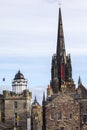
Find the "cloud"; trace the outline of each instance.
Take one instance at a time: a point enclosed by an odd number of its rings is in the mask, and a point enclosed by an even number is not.
[[[51,57],[56,51],[56,46],[58,17],[58,8],[59,8],[57,0],[24,0],[19,0],[11,1],[13,0],[6,1],[8,0],[2,0],[4,1],[0,1],[0,78],[2,79],[4,75],[6,77],[6,81],[5,85],[6,85],[8,89],[11,89],[11,78],[12,80],[15,74],[18,69],[21,69],[25,76],[29,81],[29,88],[33,93],[33,95],[37,94],[37,98],[41,101],[42,97],[42,92],[47,89],[46,88],[47,84],[49,84],[50,80]],[[84,1],[80,0],[67,0],[61,2],[62,13],[64,29],[65,38],[65,42],[67,53],[71,53],[73,65],[73,71],[75,68],[74,74],[75,78],[75,82],[77,80],[76,76],[78,77],[79,73],[83,75],[85,81],[84,72],[85,73],[83,69],[82,68],[82,64],[78,63],[77,59],[81,58],[81,54],[83,57],[87,55],[86,47],[87,39],[86,35],[87,33],[87,19],[86,15],[87,9],[87,1],[85,0]],[[86,63],[85,63],[83,68],[87,69],[86,68]],[[74,63],[74,61],[75,57],[76,59]],[[76,68],[77,64],[79,66]],[[84,73],[82,73],[83,70]],[[0,88],[3,89],[3,87]],[[84,60],[85,61],[86,57]]]
[[[1,12],[3,12],[3,16],[2,13],[0,15],[2,15],[0,22],[0,31],[0,43],[1,47],[0,52],[1,56],[18,56],[37,55],[37,56],[41,55],[44,56],[42,55],[48,56],[46,55],[51,55],[54,49],[55,49],[56,41],[58,17],[57,16],[58,12],[58,8],[57,1],[53,2],[56,4],[46,4],[53,1],[52,0],[46,1],[46,0],[42,2],[44,3],[42,7],[38,8],[41,4],[42,5],[40,1],[38,0],[33,2],[29,1],[26,1],[22,0],[20,4],[20,1],[16,1],[14,2],[10,1],[6,2],[5,0],[0,4],[2,5]],[[64,33],[65,31],[67,36],[70,32],[73,36],[76,35],[80,34],[85,33],[87,32],[86,27],[84,26],[81,26],[81,20],[82,20],[80,15],[82,12],[78,10],[78,4],[76,4],[77,8],[76,10],[72,12],[72,11],[74,8],[74,3],[78,3],[78,1],[74,1],[70,0],[72,1],[63,2],[64,6],[62,9],[63,15],[64,17],[63,22],[65,23],[64,26]],[[68,4],[73,7],[71,9],[66,9],[66,7]],[[7,12],[6,10],[2,11],[4,8],[4,6],[7,7]],[[79,5],[82,6],[82,1],[81,2],[80,0]],[[73,21],[72,22],[73,16],[75,20]],[[84,24],[85,25],[86,25],[86,19]],[[74,47],[71,49],[74,50]],[[53,50],[53,46],[54,44],[54,48]],[[74,39],[76,37],[73,37],[73,38]],[[77,13],[78,17],[76,15]],[[77,52],[73,53],[76,54],[76,53]],[[65,39],[66,41],[66,36]],[[67,15],[68,13],[68,17]]]

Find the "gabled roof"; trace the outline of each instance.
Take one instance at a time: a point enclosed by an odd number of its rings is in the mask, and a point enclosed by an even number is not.
[[[37,100],[35,95],[34,103],[33,101],[32,106],[40,106],[39,102]]]

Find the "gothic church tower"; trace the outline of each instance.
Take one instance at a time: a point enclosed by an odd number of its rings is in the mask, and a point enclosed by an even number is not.
[[[72,69],[71,60],[70,53],[67,57],[66,52],[64,40],[64,36],[63,27],[62,19],[61,8],[59,8],[59,14],[58,27],[57,42],[56,55],[55,53],[52,57],[52,61],[51,74],[51,81],[50,85],[53,92],[54,93],[58,93],[59,90],[60,92],[63,86],[63,89],[66,85],[70,85],[70,83],[73,87],[74,85],[74,83],[72,77]]]

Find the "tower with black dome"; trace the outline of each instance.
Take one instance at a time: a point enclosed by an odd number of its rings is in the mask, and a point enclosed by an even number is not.
[[[12,91],[16,93],[22,93],[24,89],[25,91],[27,88],[27,81],[24,76],[20,71],[20,69],[15,76],[12,83]]]

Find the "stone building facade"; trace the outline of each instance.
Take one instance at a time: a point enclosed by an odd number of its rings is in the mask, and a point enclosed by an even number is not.
[[[74,93],[66,93],[62,91],[60,92],[57,93],[59,94],[54,94],[49,97],[46,98],[48,99],[46,99],[44,107],[45,107],[45,116],[43,117],[45,121],[45,130],[87,130],[87,91],[85,87],[81,84],[80,85],[77,89],[76,88]]]
[[[72,75],[72,67],[70,54],[66,55],[66,52],[64,38],[63,26],[62,19],[61,8],[59,8],[59,14],[58,27],[57,46],[56,52],[53,56],[52,58],[51,77],[51,81],[47,88],[47,99],[43,98],[43,123],[42,130],[87,130],[87,90],[83,85],[81,81],[80,76],[79,78],[77,88],[73,80]]]
[[[46,130],[80,130],[80,107],[79,102],[75,101],[74,100],[71,96],[68,95],[63,93],[59,93],[58,96],[51,101],[46,105]]]
[[[31,109],[32,107],[31,112],[31,130],[42,130],[42,107],[38,102],[35,96],[34,102],[32,104]]]
[[[20,93],[16,93],[12,91],[3,91],[3,94],[0,95],[0,105],[1,122],[3,122],[9,125],[11,127],[9,128],[14,128],[15,126],[16,130],[31,130],[31,106],[30,106],[32,94],[29,90],[26,89],[22,91],[20,89],[21,93],[19,92]],[[19,85],[21,81],[21,77],[23,81],[24,78],[25,79],[23,75],[24,74],[22,74],[18,72],[16,75],[16,77],[19,81]]]

